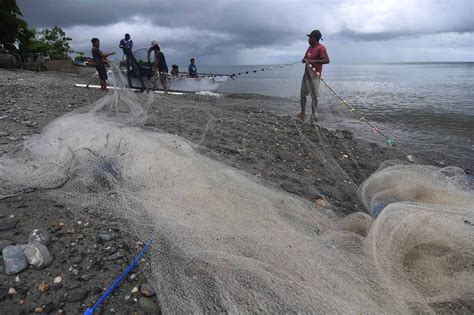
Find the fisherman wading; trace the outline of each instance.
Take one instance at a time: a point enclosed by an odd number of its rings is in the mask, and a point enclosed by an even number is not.
[[[316,108],[318,103],[318,99],[321,73],[323,68],[323,64],[327,64],[330,62],[328,54],[325,47],[318,42],[323,38],[319,30],[315,30],[306,36],[308,36],[308,42],[310,46],[307,50],[302,62],[305,63],[305,70],[301,84],[301,112],[296,116],[302,120],[305,118],[305,114],[307,95],[310,94],[312,101],[312,118],[314,118]]]

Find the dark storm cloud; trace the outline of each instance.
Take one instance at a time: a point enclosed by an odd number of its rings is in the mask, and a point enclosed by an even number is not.
[[[280,41],[284,41],[283,37],[295,35],[296,26],[290,27],[290,13],[293,8],[293,4],[287,3],[280,3],[276,9],[270,2],[257,3],[246,1],[231,2],[207,0],[193,2],[189,1],[119,1],[106,0],[102,1],[81,1],[49,0],[45,1],[19,0],[18,3],[26,19],[33,27],[48,27],[55,25],[67,28],[77,25],[106,26],[121,22],[132,24],[141,21],[147,21],[159,26],[172,28],[181,27],[189,27],[203,31],[201,32],[216,31],[232,34],[235,39],[253,45],[266,45]]]
[[[327,42],[333,41],[390,41],[395,39],[420,36],[428,34],[473,32],[472,0],[387,0],[383,1],[371,0],[337,0],[333,1],[305,0],[295,1],[273,0],[202,0],[198,1],[178,0],[173,1],[139,0],[132,1],[114,0],[93,1],[89,0],[76,1],[70,0],[17,0],[26,20],[30,25],[41,28],[57,25],[65,29],[73,39],[73,47],[82,51],[90,47],[89,39],[93,36],[102,36],[104,48],[117,50],[117,42],[125,32],[130,32],[135,42],[145,47],[153,39],[163,40],[168,50],[172,50],[176,55],[215,56],[221,55],[225,60],[229,54],[237,54],[253,49],[269,49],[280,50],[293,45],[304,48],[306,40],[305,34],[316,28],[321,30]]]
[[[93,1],[87,0],[83,1],[53,0],[40,1],[32,0],[18,0],[17,2],[21,9],[24,16],[30,24],[36,27],[45,27],[53,25],[59,25],[65,28],[76,25],[81,25],[102,26],[112,24],[121,21],[125,21],[131,17],[136,15],[147,16],[155,14],[159,8],[161,13],[168,14],[164,9],[162,4],[158,4],[152,5],[153,1]]]

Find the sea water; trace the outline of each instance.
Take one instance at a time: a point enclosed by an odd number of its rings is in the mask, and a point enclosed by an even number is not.
[[[474,62],[453,62],[451,63],[420,63],[352,65],[329,64],[324,66],[323,76],[327,83],[349,104],[355,107],[358,114],[365,116],[396,141],[398,146],[415,155],[431,156],[439,165],[455,165],[474,171]],[[299,95],[301,80],[304,69],[302,63],[291,66],[234,66],[198,67],[199,72],[207,72],[236,74],[236,80],[230,79],[219,87],[217,92],[222,93],[251,94],[245,96],[256,98],[252,105],[287,115],[295,115],[299,110]],[[358,116],[346,110],[325,85],[321,83],[318,111],[319,121],[328,127],[345,128],[354,132],[356,136],[376,142],[377,138],[369,127],[359,121]]]

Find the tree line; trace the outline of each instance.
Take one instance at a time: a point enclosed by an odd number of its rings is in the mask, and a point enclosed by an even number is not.
[[[34,28],[28,26],[27,22],[23,18],[21,11],[17,5],[15,0],[0,0],[0,46],[9,51],[19,54],[24,54],[33,53],[48,56],[53,60],[64,59],[69,59],[68,53],[72,52],[68,42],[72,40],[60,27],[56,26],[49,28],[43,29],[39,31]]]

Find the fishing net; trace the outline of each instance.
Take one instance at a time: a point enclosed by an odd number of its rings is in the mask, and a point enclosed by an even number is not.
[[[403,298],[414,302],[418,300],[427,302],[426,306],[417,302],[422,311],[429,311],[429,307],[441,307],[454,301],[470,304],[472,309],[474,286],[474,248],[473,244],[474,238],[473,224],[474,214],[474,198],[471,179],[460,168],[450,167],[441,169],[424,165],[396,165],[392,162],[387,162],[361,185],[360,192],[362,201],[376,219],[371,227],[366,241],[366,245],[379,271],[387,276],[387,280],[397,287],[411,288],[404,293],[414,295]]]
[[[143,107],[139,106],[137,95],[125,90],[116,90],[89,108],[62,116],[48,125],[41,134],[29,138],[16,150],[0,160],[1,191],[3,195],[43,188],[46,195],[82,215],[94,213],[102,217],[115,216],[121,219],[123,233],[131,239],[147,240],[153,245],[144,267],[151,283],[157,292],[162,311],[167,313],[212,312],[251,313],[415,313],[445,310],[469,311],[474,297],[474,247],[474,201],[472,189],[462,171],[454,168],[442,169],[419,165],[385,165],[365,181],[359,190],[360,198],[372,216],[358,212],[342,218],[328,204],[316,205],[298,196],[282,191],[266,181],[198,153],[209,132],[216,132],[217,124],[211,114],[195,144],[178,136],[144,127],[151,125],[146,115],[151,103],[180,105],[180,100],[150,95]],[[329,166],[337,178],[351,179],[327,148],[318,154],[314,145],[325,136],[309,138],[304,126],[294,124],[308,151]]]
[[[468,207],[474,205],[470,177],[461,169],[454,167],[439,168],[430,166],[420,165],[392,165],[401,162],[387,161],[381,165],[380,169],[363,183],[360,188],[361,200],[375,218],[391,203],[404,202],[409,202],[419,204],[437,204],[446,206],[461,207]]]

